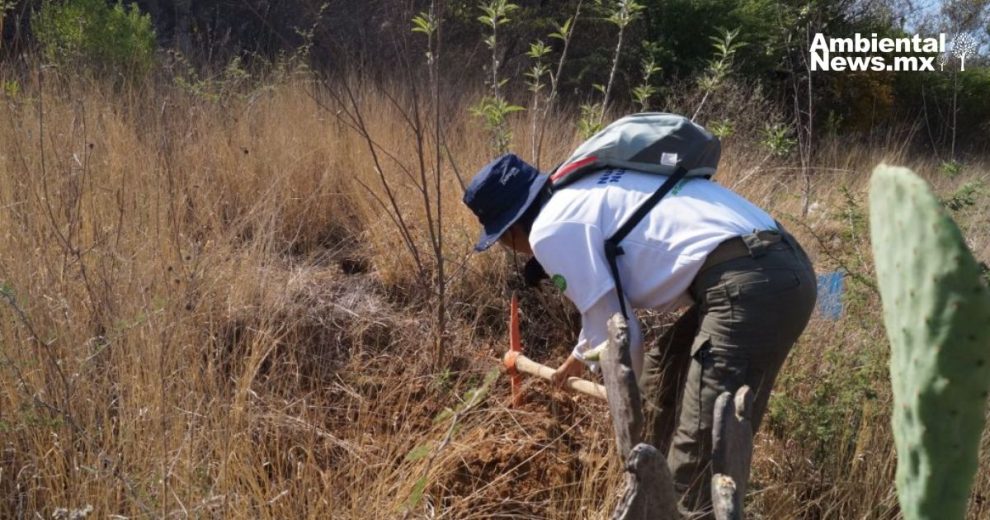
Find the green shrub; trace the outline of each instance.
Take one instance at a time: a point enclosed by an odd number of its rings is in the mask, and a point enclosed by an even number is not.
[[[112,6],[104,0],[46,0],[32,21],[32,28],[47,58],[63,66],[81,66],[98,73],[114,73],[132,79],[146,75],[154,63],[154,54],[156,46],[155,33],[149,15],[141,13],[137,5],[131,4],[128,8],[119,2]]]
[[[856,453],[862,430],[883,421],[885,412],[877,382],[886,380],[887,374],[886,365],[888,354],[886,346],[866,342],[853,349],[844,349],[836,345],[829,345],[826,350],[812,354],[798,354],[790,369],[782,374],[770,402],[767,419],[767,430],[779,438],[791,440],[805,449],[810,462],[829,477],[839,477],[847,471]],[[809,373],[811,356],[820,357],[823,367]],[[850,336],[842,339],[847,342],[856,341]]]

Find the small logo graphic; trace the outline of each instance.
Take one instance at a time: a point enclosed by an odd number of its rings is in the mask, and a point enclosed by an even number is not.
[[[669,166],[676,166],[678,161],[678,153],[668,153],[664,152],[661,156],[661,164]]]
[[[670,194],[671,196],[675,196],[679,194],[679,192],[683,189],[684,185],[688,182],[689,179],[683,179],[677,183],[671,191]]]
[[[969,34],[964,33],[956,36],[953,41],[952,55],[960,60],[960,71],[965,71],[965,61],[967,57],[975,54],[977,46],[976,39]]]
[[[501,174],[499,183],[504,186],[515,176],[519,173],[519,169],[516,167],[514,167],[509,170]]]
[[[566,291],[567,286],[567,282],[564,276],[558,274],[554,274],[551,279],[555,287],[561,291]]]
[[[605,171],[600,177],[596,184],[602,185],[610,183],[618,183],[622,177],[626,170],[622,169],[611,169]]]

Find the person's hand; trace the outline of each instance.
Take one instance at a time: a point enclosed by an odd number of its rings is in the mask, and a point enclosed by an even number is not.
[[[565,383],[569,377],[578,377],[584,372],[584,363],[572,355],[567,358],[568,359],[557,368],[552,377],[552,382],[555,387],[559,388],[563,388]]]

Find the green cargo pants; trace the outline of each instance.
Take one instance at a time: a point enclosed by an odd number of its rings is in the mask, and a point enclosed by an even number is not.
[[[713,412],[716,399],[723,392],[733,392],[747,384],[754,393],[752,422],[755,433],[766,410],[770,392],[778,372],[791,348],[807,324],[816,301],[816,278],[808,257],[794,239],[784,231],[782,240],[772,243],[749,239],[749,255],[717,264],[700,273],[689,288],[696,304],[678,319],[646,354],[641,384],[646,422],[644,440],[666,452],[676,491],[682,496],[682,509],[699,513],[696,518],[706,517],[711,503],[710,492]]]

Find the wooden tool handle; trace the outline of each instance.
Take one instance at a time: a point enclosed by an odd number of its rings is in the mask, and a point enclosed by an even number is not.
[[[564,386],[570,389],[599,399],[606,400],[606,392],[604,386],[587,380],[575,377],[570,377],[567,381]],[[520,354],[516,359],[515,364],[517,370],[529,374],[551,381],[555,370],[547,366],[534,361]]]

